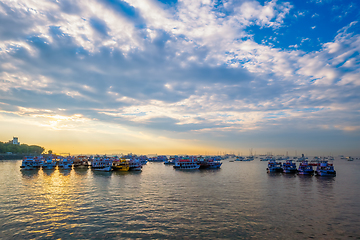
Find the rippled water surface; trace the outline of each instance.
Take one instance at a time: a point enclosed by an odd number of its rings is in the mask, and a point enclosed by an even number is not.
[[[266,174],[267,163],[256,160],[251,162],[230,162],[225,160],[220,170],[208,170],[186,171],[176,170],[161,163],[148,163],[140,173],[130,172],[125,173],[115,172],[106,173],[87,170],[20,170],[21,161],[0,161],[0,239],[67,239],[71,238],[84,239],[154,238],[167,239],[171,238],[234,239],[302,239],[306,238],[325,239],[342,239],[347,238],[360,239],[360,160],[351,162],[340,160],[333,161],[338,176],[331,178],[276,174]]]

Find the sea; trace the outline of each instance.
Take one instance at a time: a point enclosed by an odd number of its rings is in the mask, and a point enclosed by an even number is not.
[[[219,170],[176,170],[171,166],[155,162],[148,162],[141,172],[97,172],[90,169],[54,170],[20,170],[21,160],[0,161],[0,239],[310,239],[360,239],[360,160],[348,161],[335,158],[334,166],[337,173],[336,177],[301,176],[294,174],[270,174],[266,173],[267,163],[256,159],[250,162],[233,162],[226,159]]]

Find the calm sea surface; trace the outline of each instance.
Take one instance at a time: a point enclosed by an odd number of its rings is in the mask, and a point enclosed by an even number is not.
[[[349,161],[337,159],[334,163],[337,177],[312,177],[266,173],[267,162],[256,160],[249,162],[231,162],[224,160],[220,170],[181,171],[160,163],[148,163],[140,173],[129,172],[125,173],[113,172],[105,173],[89,170],[20,170],[21,161],[0,161],[0,239],[115,239],[132,238],[187,239],[199,238],[204,239],[298,239],[314,238],[319,239],[360,239],[360,160]]]

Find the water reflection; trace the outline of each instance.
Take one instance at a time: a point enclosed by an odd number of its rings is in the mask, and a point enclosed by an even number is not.
[[[42,173],[45,175],[50,176],[54,174],[55,170],[56,169],[42,169]]]
[[[278,172],[269,172],[271,173],[267,173],[268,177],[278,177],[282,175],[282,173]]]
[[[297,176],[296,173],[286,173],[282,174],[285,178],[295,178]]]
[[[304,183],[308,184],[312,182],[313,182],[313,176],[311,175],[297,175],[298,179],[299,179],[300,183]]]
[[[39,169],[28,170],[22,169],[21,168],[21,173],[23,178],[25,178],[29,179],[37,177],[39,173]]]
[[[316,176],[317,183],[320,184],[318,185],[324,188],[332,188],[335,181],[335,178],[334,177],[322,176]]]
[[[98,171],[91,171],[94,176],[95,176],[110,177],[112,173],[113,172]]]
[[[66,176],[70,175],[70,174],[72,170],[70,169],[59,169],[59,173],[64,176]]]
[[[221,168],[217,168],[215,169],[201,169],[200,172],[203,173],[216,173],[221,171]]]
[[[112,174],[118,176],[124,176],[132,174],[138,174],[142,172],[140,171],[113,171]]]
[[[78,175],[83,176],[88,174],[88,169],[82,168],[74,168],[74,171],[76,175]]]
[[[333,187],[335,182],[335,178],[331,177],[327,177],[317,176],[316,178],[318,193],[321,199],[328,200],[330,200],[334,198]]]

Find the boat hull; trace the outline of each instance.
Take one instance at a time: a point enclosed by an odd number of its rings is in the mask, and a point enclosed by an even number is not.
[[[187,166],[189,165],[183,166],[178,166],[177,165],[173,166],[174,169],[181,170],[198,170],[200,167],[200,165],[195,165]]]
[[[283,172],[283,169],[281,168],[267,168],[267,172],[272,173],[274,173],[279,172],[277,173],[282,172]]]
[[[112,170],[111,166],[107,166],[109,167],[93,167],[92,169],[95,171],[104,171],[108,172]]]
[[[316,175],[319,176],[336,176],[336,171],[331,172],[325,171],[316,171]]]
[[[314,174],[314,170],[310,170],[312,171],[299,171],[298,174],[301,175],[313,175]]]
[[[115,171],[129,171],[130,167],[126,166],[128,167],[124,166],[114,166],[111,168]]]

